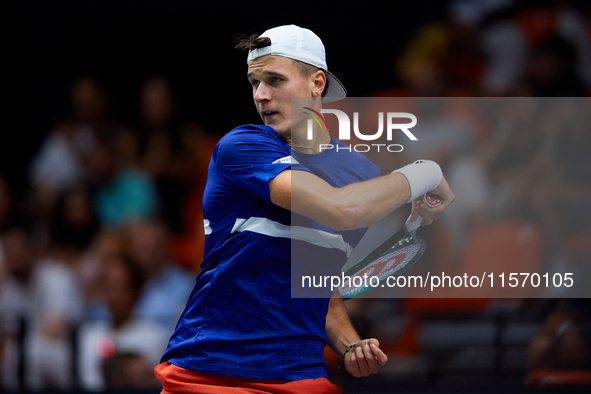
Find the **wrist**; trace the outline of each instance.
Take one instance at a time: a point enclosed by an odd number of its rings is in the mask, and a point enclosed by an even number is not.
[[[354,349],[357,345],[357,343],[349,345],[348,345],[343,353],[343,359],[345,359],[346,355]]]
[[[433,161],[427,160],[418,160],[413,163],[393,171],[395,173],[400,173],[406,177],[410,188],[410,199],[406,202],[410,202],[431,190],[434,190],[441,182],[443,178],[443,174],[439,165]]]

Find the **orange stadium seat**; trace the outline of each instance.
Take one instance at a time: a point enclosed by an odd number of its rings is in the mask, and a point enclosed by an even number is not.
[[[506,221],[484,224],[472,230],[466,242],[456,275],[474,275],[480,277],[485,273],[487,277],[490,273],[494,274],[494,287],[484,286],[476,292],[472,289],[456,288],[458,296],[467,296],[496,297],[508,295],[512,297],[530,297],[534,295],[531,286],[521,287],[521,283],[515,288],[508,286],[508,277],[510,273],[539,273],[541,258],[541,234],[538,227],[530,223],[519,220]],[[502,289],[499,275],[505,273],[504,287]]]
[[[412,292],[402,302],[402,309],[410,318],[413,323],[408,326],[406,331],[415,331],[405,333],[403,342],[392,347],[400,350],[405,349],[417,350],[418,333],[429,318],[447,317],[451,318],[480,317],[492,306],[495,297],[502,297],[498,275],[503,272],[539,272],[541,240],[539,228],[522,221],[502,221],[504,222],[489,223],[479,226],[472,231],[466,241],[464,249],[456,270],[451,270],[449,258],[445,258],[438,262],[439,270],[453,275],[474,275],[481,277],[484,272],[494,272],[496,287],[492,289],[453,288],[443,294],[447,297],[437,298],[423,298],[412,298]],[[526,285],[525,289],[520,287],[511,296],[515,298],[525,297],[530,289]],[[445,245],[445,234],[438,234],[433,246],[438,249]],[[504,284],[507,288],[507,276]]]

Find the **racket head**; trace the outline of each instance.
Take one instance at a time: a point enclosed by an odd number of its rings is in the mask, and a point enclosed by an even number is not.
[[[373,259],[363,258],[343,273],[345,278],[350,277],[350,281],[343,283],[339,289],[341,297],[345,300],[355,297],[377,288],[386,287],[386,281],[388,277],[400,275],[420,259],[426,249],[426,244],[424,240],[416,235],[416,231],[412,231],[395,243]],[[376,286],[371,286],[369,280],[363,280],[364,275],[368,278],[373,276],[379,278],[379,284]],[[363,286],[355,286],[355,283],[361,283]]]

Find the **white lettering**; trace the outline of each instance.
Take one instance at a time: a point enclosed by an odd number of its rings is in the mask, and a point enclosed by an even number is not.
[[[408,129],[413,127],[417,124],[417,119],[415,115],[409,113],[393,112],[388,112],[387,133],[387,139],[392,141],[392,131],[398,129],[399,129],[405,133],[409,139],[414,140],[418,140]],[[391,122],[395,118],[407,118],[411,120],[411,122],[406,124],[396,124]]]
[[[354,132],[357,137],[361,140],[365,140],[365,141],[378,139],[382,135],[383,129],[383,114],[381,111],[378,115],[379,123],[378,130],[375,134],[371,135],[365,135],[360,133],[359,128],[359,113],[354,111]]]

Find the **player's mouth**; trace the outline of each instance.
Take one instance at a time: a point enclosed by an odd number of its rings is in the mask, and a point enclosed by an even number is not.
[[[273,120],[276,116],[279,113],[276,111],[264,111],[261,113],[265,123],[267,123]]]

